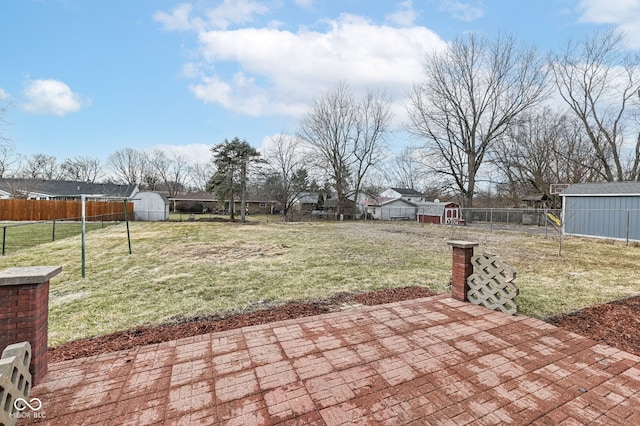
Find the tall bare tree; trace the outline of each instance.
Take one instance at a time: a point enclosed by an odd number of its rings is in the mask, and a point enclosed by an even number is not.
[[[305,167],[306,160],[302,148],[302,143],[297,137],[280,133],[272,139],[271,143],[263,153],[263,157],[266,162],[265,173],[265,182],[267,187],[267,191],[274,200],[281,206],[283,218],[287,219],[287,215],[293,204],[303,192],[307,191],[309,186],[308,177],[308,172]]]
[[[27,157],[21,165],[18,174],[19,177],[27,179],[40,180],[60,180],[63,174],[61,167],[57,162],[57,157],[41,153],[37,153]]]
[[[426,163],[437,173],[447,176],[460,193],[465,207],[472,207],[478,173],[488,152],[521,113],[541,102],[547,94],[547,74],[544,63],[533,48],[519,44],[512,36],[502,35],[491,41],[476,34],[471,34],[452,42],[445,51],[432,54],[427,59],[425,70],[426,81],[414,87],[408,109],[409,115],[407,130],[424,142],[424,151],[433,158]]]
[[[85,156],[77,156],[75,157],[65,159],[61,166],[64,178],[75,181],[81,181],[91,183],[95,183],[98,179],[103,178],[102,165],[99,159]]]
[[[190,167],[186,156],[182,154],[174,152],[168,155],[163,150],[155,150],[149,159],[149,163],[155,173],[159,178],[164,188],[168,193],[168,197],[174,197],[188,185]]]
[[[569,41],[566,45],[563,52],[552,54],[550,60],[557,87],[562,98],[581,121],[594,149],[602,171],[602,178],[607,181],[639,180],[640,176],[640,134],[627,146],[625,139],[629,131],[628,126],[640,111],[636,96],[640,95],[640,56],[637,52],[629,51],[621,34],[612,29],[595,32],[579,42]]]
[[[16,153],[15,146],[11,142],[6,139],[3,140],[0,134],[0,178],[6,177],[10,175],[12,171],[13,167],[19,164],[19,157]]]
[[[298,135],[316,153],[317,165],[327,171],[330,180],[336,192],[338,204],[337,209],[339,214],[343,213],[348,195],[358,195],[364,178],[370,167],[378,163],[383,158],[381,154],[391,123],[390,101],[383,92],[370,91],[361,99],[357,99],[345,83],[340,82],[321,97],[315,100],[311,109],[302,119],[299,126]]]
[[[365,178],[372,167],[379,165],[386,157],[387,138],[390,132],[390,125],[392,120],[391,101],[384,92],[369,90],[357,105],[356,136],[353,142],[353,165],[354,199],[357,205],[360,201],[360,196]]]
[[[125,184],[137,185],[142,183],[148,166],[148,161],[147,154],[131,148],[123,148],[112,153],[107,159],[107,163],[110,168],[114,178],[118,182]]]
[[[550,194],[548,186],[552,183],[575,183],[595,180],[599,176],[600,167],[589,141],[579,120],[572,115],[552,111],[549,107],[523,114],[519,120],[510,127],[509,131],[498,143],[493,151],[491,161],[501,173],[504,179],[501,186],[513,205],[517,205],[523,196],[533,192],[546,195],[557,207],[560,203],[559,199]]]
[[[210,161],[202,163],[203,162],[197,162],[191,165],[189,171],[190,176],[189,180],[190,184],[190,188],[195,191],[206,191],[207,185],[210,179],[215,173],[215,169],[213,163]]]
[[[5,118],[7,110],[7,106],[5,105],[0,104],[0,144],[3,144],[9,142],[8,138],[4,135],[4,128],[7,124],[7,122]]]
[[[419,151],[414,147],[405,147],[400,153],[392,158],[385,170],[388,182],[395,187],[415,189],[417,190],[425,185],[424,172],[424,167],[419,159]]]

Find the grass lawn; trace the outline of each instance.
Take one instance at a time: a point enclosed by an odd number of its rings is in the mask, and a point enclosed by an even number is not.
[[[271,221],[243,225],[214,222],[131,223],[132,255],[128,254],[125,224],[92,231],[87,237],[86,278],[81,278],[80,237],[76,236],[16,252],[0,258],[0,268],[35,265],[61,265],[64,271],[51,282],[49,343],[54,346],[70,340],[104,334],[142,324],[165,322],[179,316],[205,315],[252,308],[267,301],[277,302],[325,297],[338,292],[360,292],[381,288],[419,285],[444,293],[451,274],[451,249],[446,242],[453,238],[480,242],[479,250],[498,254],[517,270],[521,293],[518,299],[523,314],[540,318],[631,295],[640,294],[640,276],[636,273],[640,260],[640,248],[591,240],[564,237],[562,257],[558,257],[558,241],[541,236],[477,230],[469,227],[450,227],[409,223],[351,222],[334,223],[322,222],[285,224]]]
[[[20,250],[56,240],[64,239],[72,236],[81,234],[81,222],[77,221],[43,221],[41,222],[0,222],[0,243],[4,238],[4,253],[9,254]],[[114,222],[86,222],[85,228],[87,232],[104,228]]]

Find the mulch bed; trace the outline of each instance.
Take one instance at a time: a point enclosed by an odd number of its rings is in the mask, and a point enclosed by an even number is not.
[[[177,317],[173,322],[156,326],[143,326],[98,337],[68,342],[48,350],[49,363],[100,354],[168,341],[180,338],[262,324],[270,322],[315,315],[336,311],[346,306],[360,304],[368,306],[437,295],[424,287],[410,286],[408,287],[387,289],[357,294],[342,293],[325,299],[287,303],[281,305],[257,304],[248,312],[237,312],[219,316],[197,317]],[[593,306],[574,313],[558,316],[547,320],[552,324],[569,330],[592,339],[640,356],[640,296],[605,304]]]
[[[579,311],[550,318],[548,322],[594,340],[640,356],[640,295],[604,304],[592,306]]]

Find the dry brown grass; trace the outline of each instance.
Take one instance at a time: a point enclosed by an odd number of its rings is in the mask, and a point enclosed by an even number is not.
[[[640,279],[637,274],[640,257],[640,248],[576,238],[565,238],[562,257],[558,257],[558,241],[554,238],[503,232],[491,233],[469,227],[449,227],[408,223],[355,222],[331,223],[265,223],[250,225],[215,223],[184,222],[180,223],[132,223],[131,228],[133,254],[129,256],[124,225],[92,232],[87,239],[87,279],[80,278],[80,237],[42,245],[0,259],[0,267],[32,265],[63,265],[63,273],[51,282],[50,343],[54,345],[70,340],[126,329],[136,325],[166,321],[175,316],[211,314],[252,308],[259,301],[285,301],[325,297],[340,292],[359,292],[390,287],[419,285],[444,293],[451,274],[451,250],[446,241],[453,239],[464,239],[480,242],[479,250],[498,254],[517,269],[522,313],[541,318],[634,294],[640,294]]]

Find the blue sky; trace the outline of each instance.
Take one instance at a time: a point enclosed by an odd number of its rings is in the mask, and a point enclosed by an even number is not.
[[[469,31],[494,36],[500,31],[510,33],[544,51],[561,47],[568,40],[609,24],[627,31],[631,47],[640,48],[640,1],[634,0],[259,0],[0,0],[0,102],[9,108],[2,130],[23,156],[42,152],[60,159],[88,155],[105,161],[109,154],[121,148],[178,150],[197,162],[209,161],[209,147],[237,135],[259,148],[269,138],[283,131],[291,133],[314,99],[339,81],[347,82],[357,94],[371,88],[384,88],[393,99],[397,125],[401,123],[407,94],[413,83],[420,81],[425,52],[444,47],[445,43]],[[399,132],[391,146],[397,150],[408,143]]]

